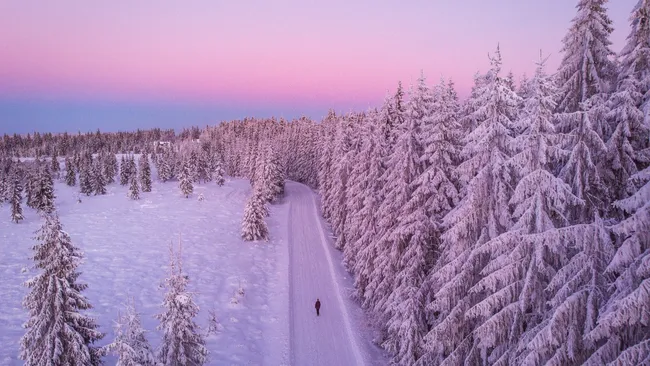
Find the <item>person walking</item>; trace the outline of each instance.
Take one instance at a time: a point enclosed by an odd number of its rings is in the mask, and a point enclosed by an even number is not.
[[[320,300],[317,298],[315,305],[315,309],[316,309],[317,316],[319,316],[319,313],[321,305]]]

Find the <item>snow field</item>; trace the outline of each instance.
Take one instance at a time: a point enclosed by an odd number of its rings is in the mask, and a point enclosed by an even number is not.
[[[169,246],[171,242],[178,246],[179,234],[182,242],[183,271],[190,277],[189,288],[201,310],[196,320],[205,331],[209,310],[214,309],[221,327],[220,333],[206,338],[206,346],[210,352],[209,365],[265,364],[274,365],[288,364],[289,352],[288,291],[287,204],[271,205],[268,220],[271,241],[247,243],[240,239],[241,216],[250,187],[247,180],[229,180],[222,188],[213,183],[196,184],[194,194],[188,199],[181,197],[177,181],[162,183],[154,181],[152,193],[141,193],[141,200],[133,201],[127,198],[127,187],[114,183],[108,186],[108,195],[81,197],[82,204],[74,200],[78,187],[69,187],[58,180],[55,184],[56,204],[64,229],[70,234],[73,244],[84,252],[80,281],[90,285],[83,293],[94,307],[89,314],[95,317],[106,336],[99,344],[104,345],[113,340],[113,322],[131,296],[153,346],[158,347],[162,334],[155,329],[159,322],[153,316],[162,311],[163,290],[159,287],[169,270]],[[36,243],[32,238],[42,222],[35,211],[24,207],[25,220],[17,225],[10,221],[9,205],[3,205],[0,210],[0,298],[0,365],[22,364],[18,357],[27,314],[20,304],[28,289],[22,284],[34,274],[31,247]],[[116,363],[115,357],[105,357],[106,365]],[[201,203],[197,198],[200,192],[206,197]]]

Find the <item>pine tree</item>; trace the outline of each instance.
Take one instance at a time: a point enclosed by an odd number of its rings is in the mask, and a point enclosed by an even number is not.
[[[64,231],[56,213],[46,215],[44,224],[37,232],[36,238],[39,242],[34,248],[35,268],[42,272],[25,283],[31,289],[23,303],[29,314],[29,320],[25,323],[26,333],[21,340],[21,357],[27,365],[101,365],[100,351],[91,344],[103,337],[103,334],[96,330],[97,325],[94,319],[79,311],[93,308],[81,292],[87,288],[86,284],[76,282],[80,274],[76,271],[83,258],[79,249],[73,246],[69,235]]]
[[[578,11],[567,34],[563,40],[563,50],[564,55],[558,70],[558,80],[562,88],[561,92],[562,96],[557,111],[568,113],[579,111],[582,104],[597,94],[608,93],[611,86],[614,66],[610,58],[615,54],[610,50],[611,42],[609,38],[613,30],[611,21],[606,12],[605,4],[608,0],[579,0],[577,6]]]
[[[164,286],[167,290],[162,304],[164,311],[155,317],[161,322],[157,329],[163,331],[163,337],[157,359],[164,365],[203,365],[207,360],[208,351],[205,347],[205,341],[199,327],[193,320],[198,314],[199,309],[193,300],[193,294],[187,291],[187,286],[189,279],[182,271],[180,252],[176,258],[171,250],[170,277],[165,279]]]
[[[128,193],[128,197],[133,200],[139,200],[140,198],[138,183],[138,181],[135,176],[131,178],[131,180]]]
[[[66,157],[65,160],[66,175],[65,180],[67,185],[70,186],[75,186],[76,184],[76,174],[72,160],[70,157]]]
[[[191,173],[189,164],[184,164],[178,177],[179,183],[179,187],[183,196],[187,199],[193,192],[192,173]]]
[[[156,362],[153,351],[148,341],[145,336],[146,331],[142,327],[140,318],[140,314],[136,312],[135,308],[132,304],[128,304],[124,313],[120,315],[115,323],[115,330],[116,338],[112,343],[104,347],[104,351],[115,354],[118,358],[116,366],[156,366]]]
[[[151,192],[152,185],[151,176],[151,170],[148,157],[145,152],[140,158],[139,162],[140,170],[140,183],[142,187],[142,192]]]
[[[259,191],[255,191],[248,200],[245,207],[242,225],[242,238],[247,241],[268,240],[268,229],[264,219],[267,213],[264,201],[260,192]]]
[[[92,190],[95,195],[106,195],[106,184],[103,172],[101,159],[98,158],[93,160],[92,167],[92,173],[91,180]]]
[[[11,217],[13,222],[17,223],[24,219],[21,205],[22,203],[22,185],[20,179],[14,171],[11,188],[12,193],[10,198],[11,210]]]

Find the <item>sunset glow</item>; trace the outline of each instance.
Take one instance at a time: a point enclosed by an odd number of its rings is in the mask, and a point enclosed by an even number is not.
[[[287,118],[303,114],[319,119],[331,107],[338,110],[363,109],[376,105],[401,79],[407,87],[423,69],[432,84],[442,76],[454,79],[461,97],[469,92],[475,72],[488,68],[487,53],[501,45],[506,70],[511,70],[518,77],[525,72],[531,73],[540,48],[550,55],[549,68],[554,69],[559,62],[561,41],[575,12],[575,1],[555,0],[540,2],[510,0],[420,1],[400,3],[389,1],[324,1],[319,3],[296,1],[137,1],[119,0],[101,3],[72,0],[55,1],[9,0],[0,3],[0,50],[0,132],[25,132],[40,126],[65,122],[65,115],[46,121],[36,120],[9,108],[9,104],[44,101],[122,103],[184,104],[208,106],[214,110],[211,120],[185,121],[179,125],[215,123],[223,118],[249,115],[248,110],[268,116],[284,112]],[[609,1],[609,13],[614,22],[613,49],[619,51],[628,32],[627,18],[636,0]],[[110,131],[114,126],[87,126],[89,130],[102,127]],[[219,115],[224,107],[231,112]]]

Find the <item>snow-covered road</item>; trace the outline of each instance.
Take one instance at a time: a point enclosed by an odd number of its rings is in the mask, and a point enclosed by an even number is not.
[[[289,245],[290,313],[291,361],[293,365],[362,365],[369,364],[365,346],[353,324],[353,318],[350,314],[350,301],[345,298],[337,277],[337,266],[331,252],[317,211],[314,193],[307,187],[298,183],[286,182],[286,196],[290,203],[288,241]],[[318,297],[322,304],[320,317],[316,316],[314,305]]]

